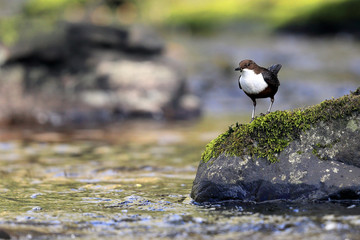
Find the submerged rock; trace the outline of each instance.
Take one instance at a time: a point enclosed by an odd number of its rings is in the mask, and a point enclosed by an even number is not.
[[[208,144],[200,162],[191,195],[196,202],[209,202],[229,200],[262,201],[281,199],[300,201],[298,200],[360,199],[360,100],[359,89],[355,92],[337,99],[324,101],[320,104],[303,110],[289,111],[279,111],[257,118],[250,124],[232,126],[225,132]]]

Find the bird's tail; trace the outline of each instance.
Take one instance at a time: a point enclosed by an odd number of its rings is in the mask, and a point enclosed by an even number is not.
[[[271,66],[267,69],[269,70],[276,75],[277,75],[280,70],[282,66],[281,64],[275,64]]]

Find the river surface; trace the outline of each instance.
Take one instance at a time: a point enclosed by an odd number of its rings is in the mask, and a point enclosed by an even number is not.
[[[207,143],[234,123],[244,123],[249,121],[252,106],[251,101],[237,87],[238,74],[233,71],[240,59],[251,58],[265,66],[278,62],[284,65],[279,75],[281,86],[275,100],[274,110],[290,109],[315,104],[328,98],[341,96],[356,88],[359,84],[360,47],[357,41],[341,37],[327,41],[286,36],[249,37],[245,34],[220,34],[216,37],[200,37],[168,36],[168,55],[181,62],[188,77],[189,89],[197,94],[203,102],[205,117],[195,121],[168,122],[151,120],[128,121],[98,129],[82,129],[62,132],[32,128],[12,129],[1,129],[0,137],[0,239],[122,239],[315,239],[360,239],[360,202],[328,202],[308,203],[274,202],[258,203],[230,202],[212,205],[197,205],[189,196],[202,151]],[[257,113],[267,110],[268,102],[259,100]]]
[[[204,145],[236,121],[242,122],[247,121],[247,116],[206,116],[202,120],[191,122],[175,122],[133,121],[111,126],[98,130],[76,130],[64,133],[31,129],[2,130],[0,148],[0,239],[10,236],[15,239],[207,239],[360,239],[360,202],[328,202],[305,204],[278,201],[262,203],[227,202],[222,204],[208,205],[199,205],[193,202],[189,195]]]

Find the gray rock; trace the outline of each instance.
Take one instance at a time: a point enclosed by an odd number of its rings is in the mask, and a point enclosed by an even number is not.
[[[66,124],[89,124],[109,122],[136,117],[161,119],[160,118],[174,119],[198,117],[200,113],[201,106],[196,97],[188,91],[186,77],[179,71],[179,67],[162,54],[165,47],[164,43],[153,31],[137,26],[128,29],[122,28],[97,26],[85,24],[74,24],[68,23],[60,26],[58,32],[50,36],[41,36],[38,40],[17,46],[11,50],[0,72],[0,85],[3,90],[0,95],[0,106],[5,105],[0,121],[19,122],[23,121],[58,126]]]
[[[310,129],[302,132],[281,151],[277,155],[278,161],[273,163],[265,158],[252,157],[246,154],[237,156],[227,154],[224,152],[206,162],[201,160],[193,186],[191,196],[196,202],[212,202],[228,200],[261,201],[275,200],[279,199],[299,201],[309,201],[335,199],[337,200],[348,199],[360,200],[360,121],[359,96],[354,94],[351,98],[355,101],[347,104],[354,104],[350,115],[325,121],[320,121],[312,125]],[[325,107],[323,111],[329,111]]]

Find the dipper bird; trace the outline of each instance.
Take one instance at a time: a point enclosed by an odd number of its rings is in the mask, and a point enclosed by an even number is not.
[[[255,115],[256,101],[257,98],[266,98],[270,97],[271,101],[270,105],[268,109],[267,113],[270,113],[274,100],[274,96],[277,92],[280,85],[277,75],[280,70],[282,66],[281,64],[275,64],[267,69],[263,67],[258,66],[254,61],[248,59],[240,61],[238,68],[234,70],[242,72],[238,80],[239,88],[243,90],[253,101],[253,108],[251,121],[253,121]]]

